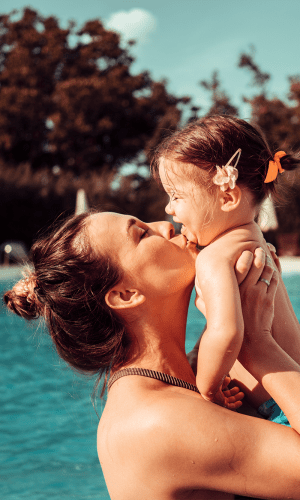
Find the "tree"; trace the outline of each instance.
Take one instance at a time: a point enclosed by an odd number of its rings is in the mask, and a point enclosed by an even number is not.
[[[270,80],[270,75],[262,72],[254,60],[253,51],[249,54],[241,54],[238,66],[247,68],[252,73],[253,77],[252,85],[258,87],[258,93],[250,98],[244,98],[244,101],[251,105],[252,122],[260,127],[264,133],[273,151],[279,150],[284,150],[299,151],[300,147],[300,77],[296,75],[288,78],[290,87],[288,98],[292,104],[290,106],[287,102],[276,97],[269,98],[266,88],[266,83]],[[279,191],[279,196],[275,199],[276,209],[279,225],[278,233],[300,233],[300,172],[287,172],[280,178]]]
[[[219,77],[217,70],[212,73],[211,81],[204,80],[199,82],[199,84],[211,93],[211,101],[212,103],[207,115],[213,115],[217,114],[238,116],[238,109],[233,105],[231,103],[229,98],[225,92],[221,90]]]
[[[182,108],[190,101],[187,97],[178,98],[168,93],[165,81],[155,82],[147,71],[134,76],[131,72],[132,57],[129,52],[131,43],[125,48],[120,45],[119,34],[105,29],[100,20],[88,21],[79,31],[71,21],[67,29],[62,29],[55,17],[43,17],[30,8],[25,8],[20,20],[14,20],[13,14],[0,16],[0,179],[1,183],[0,194],[5,190],[11,193],[10,211],[15,211],[19,199],[24,200],[37,221],[33,207],[38,205],[43,213],[38,224],[48,223],[51,200],[56,200],[56,209],[50,211],[51,218],[64,209],[73,211],[76,188],[85,186],[91,205],[107,203],[122,211],[126,199],[110,189],[110,182],[124,163],[133,162],[139,167],[146,164],[153,149],[161,139],[166,129],[176,129],[181,117]],[[141,212],[147,221],[147,212],[140,189],[135,189],[135,211]],[[157,188],[140,175],[132,183],[139,182],[141,188],[147,185],[152,197],[157,198]],[[10,178],[15,178],[15,170],[25,177],[21,188],[11,186]],[[0,227],[3,239],[11,235],[12,229],[2,220]],[[33,221],[27,221],[27,229],[31,239],[38,225]],[[94,185],[105,185],[101,200],[94,189]],[[162,216],[163,200],[160,208],[154,217]]]
[[[88,21],[80,31],[75,31],[75,23],[70,23],[68,29],[62,30],[54,17],[44,18],[27,7],[19,21],[12,21],[10,15],[0,16],[0,45],[1,49],[0,88],[0,159],[13,165],[18,165],[20,161],[29,161],[34,169],[58,164],[62,169],[70,169],[77,174],[95,169],[116,169],[125,162],[134,161],[154,138],[168,114],[168,126],[175,129],[180,118],[179,104],[188,102],[188,98],[176,98],[166,91],[164,82],[154,82],[146,71],[134,76],[129,71],[133,60],[126,48],[121,48],[119,34],[105,29],[100,20]],[[75,45],[70,46],[70,37],[77,38]]]

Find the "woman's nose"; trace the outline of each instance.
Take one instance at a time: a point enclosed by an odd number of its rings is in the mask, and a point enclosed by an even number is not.
[[[174,227],[170,222],[166,221],[156,221],[158,222],[149,223],[148,226],[154,231],[168,240],[175,236],[175,231]]]

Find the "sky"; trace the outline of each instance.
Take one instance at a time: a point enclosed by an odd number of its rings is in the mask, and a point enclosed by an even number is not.
[[[132,67],[133,74],[147,69],[155,80],[166,79],[168,91],[178,96],[188,95],[192,97],[195,105],[201,106],[203,111],[209,106],[209,93],[199,85],[199,81],[210,79],[213,71],[218,70],[223,90],[231,97],[232,102],[240,108],[240,116],[245,119],[250,118],[250,108],[241,102],[243,96],[251,96],[255,90],[251,85],[251,76],[248,71],[237,67],[239,56],[242,52],[249,52],[251,46],[255,46],[255,60],[264,72],[270,73],[272,78],[267,87],[270,96],[277,96],[285,100],[288,93],[288,76],[300,74],[299,50],[300,46],[300,0],[138,0],[51,0],[28,0],[1,0],[0,14],[10,13],[13,9],[21,10],[26,6],[30,6],[44,16],[55,15],[65,28],[69,20],[75,20],[79,28],[88,20],[100,18],[106,27],[120,32],[124,41],[134,38],[138,43],[130,50],[136,60]]]

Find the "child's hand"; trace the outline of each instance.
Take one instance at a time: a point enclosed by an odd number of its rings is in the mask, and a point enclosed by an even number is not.
[[[212,401],[217,404],[231,410],[236,410],[242,406],[242,400],[244,397],[244,393],[240,391],[239,387],[234,387],[228,390],[228,385],[231,379],[228,375],[224,380],[219,390],[215,395]]]

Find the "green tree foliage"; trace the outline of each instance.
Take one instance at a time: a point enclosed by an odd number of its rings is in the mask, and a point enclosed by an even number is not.
[[[75,192],[78,187],[86,187],[89,201],[92,205],[107,204],[118,210],[125,211],[128,204],[146,220],[150,217],[162,217],[163,202],[155,214],[145,206],[145,190],[151,193],[153,199],[157,199],[157,186],[139,176],[134,180],[134,202],[128,202],[110,188],[110,182],[124,163],[134,162],[139,166],[146,164],[150,153],[161,139],[166,130],[175,129],[180,119],[183,106],[189,102],[189,97],[177,98],[167,92],[166,83],[153,81],[147,71],[134,76],[130,71],[133,60],[129,52],[130,46],[122,47],[117,33],[105,29],[100,20],[89,21],[78,31],[73,23],[63,30],[55,17],[43,17],[33,10],[26,7],[20,20],[15,20],[13,15],[0,15],[0,199],[5,191],[11,193],[10,214],[13,210],[17,221],[17,204],[27,197],[28,213],[32,212],[35,219],[36,205],[43,214],[38,223],[27,221],[28,241],[32,238],[38,225],[47,224],[54,214],[64,209],[71,212],[74,208]],[[1,239],[14,237],[14,231],[3,220],[0,224]],[[22,187],[11,186],[15,171],[28,173],[23,178]],[[101,186],[98,190],[102,195],[101,201],[94,186]],[[0,200],[0,210],[5,209]],[[53,209],[48,210],[54,200]]]

